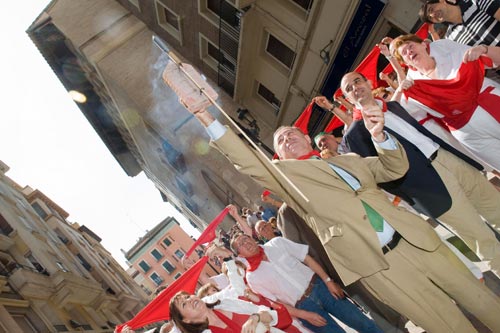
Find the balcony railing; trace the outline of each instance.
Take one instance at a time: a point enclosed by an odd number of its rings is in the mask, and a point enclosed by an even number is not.
[[[218,73],[217,84],[232,97],[233,97],[236,78],[236,73],[241,24],[241,19],[243,12],[233,7],[223,0],[219,0],[218,13],[216,13],[219,17],[219,39],[218,43],[219,47],[218,68]],[[228,66],[228,61],[230,62],[232,66]]]

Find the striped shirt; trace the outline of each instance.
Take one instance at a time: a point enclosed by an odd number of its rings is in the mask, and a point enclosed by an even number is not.
[[[459,0],[458,3],[462,13],[463,22],[460,24],[453,24],[449,26],[445,38],[464,44],[472,46],[483,44],[495,46],[500,46],[500,22],[495,19],[494,15],[500,7],[500,0]]]

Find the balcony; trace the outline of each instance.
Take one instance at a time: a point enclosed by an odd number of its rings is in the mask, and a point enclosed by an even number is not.
[[[102,293],[102,289],[100,285],[84,278],[76,275],[71,272],[58,271],[58,272],[52,275],[52,283],[55,289],[55,292],[53,296],[53,301],[58,304],[75,303],[85,305],[90,305]]]
[[[35,298],[34,299],[48,300],[53,295],[54,291],[50,277],[33,269],[22,266],[18,267],[11,272],[8,281],[15,290],[18,290],[20,295],[27,299]]]
[[[96,298],[90,306],[96,310],[97,311],[101,311],[104,309],[113,309],[111,310],[117,309],[120,305],[120,303],[116,297],[103,292]]]
[[[141,300],[137,297],[123,292],[118,295],[118,300],[120,304],[118,308],[119,313],[124,313],[132,311],[137,305],[141,304]]]

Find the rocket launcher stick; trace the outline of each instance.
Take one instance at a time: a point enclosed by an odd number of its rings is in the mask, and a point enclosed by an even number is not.
[[[183,105],[191,112],[213,105],[224,115],[229,123],[233,125],[242,136],[246,138],[257,152],[264,157],[279,175],[308,203],[309,200],[302,192],[282,171],[269,161],[268,157],[262,151],[259,146],[255,144],[245,132],[241,130],[237,124],[232,119],[218,104],[215,100],[218,98],[218,94],[212,88],[191,65],[181,62],[179,58],[171,51],[159,37],[153,35],[153,41],[171,60],[164,71],[163,78],[166,83],[179,97]]]

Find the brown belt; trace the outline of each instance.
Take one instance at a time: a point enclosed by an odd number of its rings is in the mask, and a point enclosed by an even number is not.
[[[297,304],[299,303],[308,297],[309,297],[312,292],[315,283],[318,277],[318,275],[314,274],[309,283],[309,284],[304,293],[301,297],[296,303]]]

